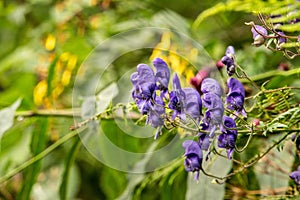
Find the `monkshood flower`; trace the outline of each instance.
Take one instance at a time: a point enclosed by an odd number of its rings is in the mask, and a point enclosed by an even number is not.
[[[186,88],[182,89],[181,86],[180,81],[177,75],[178,74],[174,74],[173,79],[173,91],[170,92],[170,96],[169,107],[173,112],[172,118],[175,119],[177,116],[181,119],[185,120],[187,115],[191,117],[196,120],[200,121],[201,116],[202,104],[200,96],[197,90],[196,90],[192,88]]]
[[[147,124],[149,123],[152,127],[157,128],[158,128],[154,137],[154,139],[157,139],[159,134],[161,133],[162,126],[164,125],[164,118],[163,116],[165,112],[165,109],[163,100],[161,96],[155,96],[154,101],[155,102],[151,109],[149,110],[149,114],[147,120]]]
[[[185,170],[188,172],[196,172],[195,179],[198,180],[199,178],[199,171],[200,171],[202,167],[202,163],[203,157],[202,151],[199,145],[199,143],[192,140],[185,140],[182,145],[185,150],[185,152],[184,156],[186,157],[184,162]]]
[[[227,83],[229,90],[226,99],[227,108],[231,110],[234,110],[237,114],[241,114],[246,117],[247,115],[244,109],[245,90],[241,82],[236,79],[232,78],[229,78],[227,82]]]
[[[184,107],[184,102],[186,98],[184,93],[181,87],[180,81],[177,74],[175,73],[173,77],[172,82],[173,89],[170,93],[170,100],[168,106],[172,111],[173,109],[172,119],[174,120],[177,116],[180,118],[185,118],[183,109]]]
[[[185,100],[183,104],[184,112],[184,114],[189,116],[196,120],[200,121],[202,113],[202,102],[199,94],[198,91],[192,88],[184,88],[183,91],[185,95]]]
[[[222,92],[223,93],[221,88],[219,84],[215,79],[211,78],[208,78],[204,79],[201,85],[201,91],[203,94],[208,93],[213,93],[219,96],[220,97],[222,96]]]
[[[170,77],[170,71],[168,66],[163,60],[159,58],[155,58],[153,61],[153,64],[156,69],[155,80],[157,84],[158,89],[162,91],[162,96],[164,97],[168,91],[168,85]]]
[[[227,157],[232,160],[232,156],[234,149],[237,137],[236,123],[235,122],[232,118],[227,116],[223,116],[223,123],[224,125],[222,129],[221,128],[222,134],[219,135],[218,140],[218,147],[223,148],[225,148],[227,151]]]
[[[211,142],[210,139],[209,135],[204,133],[199,133],[198,136],[199,140],[198,141],[201,149],[204,150],[208,150]]]
[[[204,107],[208,108],[202,121],[202,124],[203,130],[206,130],[210,132],[209,136],[212,137],[214,137],[214,132],[215,132],[217,128],[222,126],[222,119],[224,112],[224,108],[223,103],[220,97],[217,95],[213,93],[207,93],[203,95],[202,99]]]
[[[227,72],[229,76],[232,76],[235,72],[235,51],[233,46],[228,46],[226,50],[225,55],[226,56],[222,57],[221,62],[225,65],[227,66]]]
[[[254,24],[255,28],[253,27],[252,26],[251,31],[253,35],[253,41],[254,39],[253,45],[258,46],[260,46],[265,43],[266,38],[264,37],[266,37],[268,33],[266,29],[263,27],[259,25],[255,25]]]
[[[296,186],[300,187],[300,166],[298,166],[297,171],[294,171],[290,173],[289,177],[294,180],[294,182],[298,185]]]

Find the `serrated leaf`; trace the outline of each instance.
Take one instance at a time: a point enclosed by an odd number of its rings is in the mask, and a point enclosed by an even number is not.
[[[1,139],[3,135],[7,130],[13,126],[14,118],[16,109],[18,108],[21,102],[21,99],[19,99],[13,103],[10,107],[5,108],[1,110],[0,111],[0,139]]]

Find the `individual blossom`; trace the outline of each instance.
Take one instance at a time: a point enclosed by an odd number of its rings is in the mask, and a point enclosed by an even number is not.
[[[229,90],[226,99],[227,108],[231,110],[234,110],[237,114],[241,114],[246,117],[247,115],[244,109],[245,90],[241,82],[236,79],[232,78],[229,78],[227,82],[227,83]]]
[[[203,130],[206,130],[210,132],[209,136],[212,137],[214,136],[214,132],[215,132],[217,128],[222,126],[222,119],[224,112],[224,108],[223,103],[220,97],[217,95],[213,93],[207,93],[203,95],[202,99],[204,107],[208,108],[207,109],[205,113],[204,118],[202,121],[202,126]]]
[[[168,106],[173,112],[172,116],[173,120],[178,116],[180,118],[184,118],[184,110],[183,112],[185,98],[185,94],[182,89],[181,86],[180,81],[177,74],[175,73],[172,80],[173,85],[173,89],[170,93],[170,100]]]
[[[235,73],[235,51],[233,46],[228,46],[226,50],[225,55],[226,56],[222,57],[221,61],[225,66],[226,64],[227,73],[230,77],[231,76]]]
[[[163,60],[159,58],[155,58],[153,61],[153,64],[156,69],[155,79],[157,84],[158,89],[162,91],[162,96],[165,96],[168,91],[168,87],[170,76],[170,71],[168,66]]]
[[[199,140],[198,141],[199,144],[201,149],[204,150],[208,150],[211,142],[210,139],[209,135],[205,133],[199,133],[198,136]]]
[[[202,163],[203,157],[202,151],[199,145],[199,143],[192,140],[185,140],[182,145],[185,150],[185,155],[184,153],[185,159],[184,164],[186,172],[196,172],[195,179],[198,180],[199,178],[199,171],[200,171],[202,167]]]
[[[163,100],[161,96],[155,96],[154,101],[155,102],[151,109],[150,108],[149,114],[147,119],[147,123],[149,123],[152,127],[157,128],[156,135],[155,133],[154,139],[157,139],[159,134],[161,133],[162,126],[164,125],[164,117],[165,109]]]
[[[235,122],[232,118],[227,116],[223,116],[223,123],[222,134],[219,135],[218,140],[218,147],[223,148],[225,148],[227,151],[227,157],[230,159],[232,159],[232,155],[234,150],[237,137],[236,123]]]
[[[211,78],[208,78],[204,79],[201,85],[201,91],[203,94],[208,93],[213,93],[219,96],[220,97],[222,96],[222,92],[223,93],[221,88],[219,84],[215,79]]]
[[[170,94],[169,108],[174,111],[172,117],[174,120],[177,116],[181,119],[185,120],[187,115],[191,117],[196,120],[200,121],[201,116],[202,104],[200,96],[197,90],[196,90],[192,88],[183,88],[182,90],[181,86],[180,81],[177,75],[178,74],[174,74],[173,79],[173,89]]]
[[[263,27],[259,25],[253,25],[255,26],[251,28],[251,31],[253,35],[253,41],[254,39],[253,45],[258,46],[260,46],[265,43],[266,37],[268,34],[267,30]]]
[[[192,88],[184,88],[183,91],[185,95],[185,101],[183,102],[183,106],[184,114],[189,116],[198,121],[200,121],[202,113],[202,102],[199,94],[198,91]]]
[[[298,185],[296,186],[300,187],[300,166],[298,166],[297,170],[290,173],[289,177],[294,180],[294,182]]]

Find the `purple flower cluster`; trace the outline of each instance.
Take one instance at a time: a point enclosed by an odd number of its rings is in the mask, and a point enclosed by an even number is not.
[[[133,85],[133,89],[132,96],[141,114],[147,115],[147,123],[156,128],[157,132],[155,135],[155,140],[160,132],[166,118],[170,113],[172,116],[172,120],[178,120],[187,124],[193,121],[199,130],[194,129],[199,141],[188,140],[183,143],[183,147],[185,150],[185,159],[184,163],[186,171],[191,172],[197,172],[196,179],[198,178],[202,163],[203,157],[202,150],[209,150],[217,129],[220,133],[217,135],[218,147],[226,149],[228,158],[231,159],[234,150],[238,132],[234,118],[224,115],[225,108],[222,98],[224,93],[219,83],[214,78],[206,78],[201,81],[201,85],[198,90],[191,88],[182,88],[178,75],[175,73],[172,78],[172,91],[168,89],[170,74],[168,66],[162,59],[157,58],[152,62],[155,68],[155,72],[147,64],[139,64],[136,71],[131,76],[131,81]],[[243,107],[245,95],[244,87],[237,79],[229,78],[227,83],[229,90],[226,99],[227,108],[234,111],[238,114],[246,114]],[[234,65],[234,51],[233,47],[227,47],[226,56],[232,59],[231,65]],[[202,116],[202,107],[206,111]],[[201,97],[199,91],[202,95]]]
[[[137,71],[131,75],[131,81],[133,85],[133,89],[132,96],[139,110],[143,115],[147,115],[147,123],[156,128],[158,128],[155,138],[156,138],[160,132],[164,122],[163,114],[165,113],[165,104],[163,100],[166,96],[168,92],[168,85],[170,77],[170,71],[167,64],[160,58],[155,58],[153,64],[156,69],[156,74],[152,69],[152,68],[145,64],[139,64],[137,67]],[[157,94],[160,93],[160,95]]]

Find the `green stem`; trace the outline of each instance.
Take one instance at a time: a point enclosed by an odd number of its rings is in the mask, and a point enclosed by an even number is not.
[[[289,76],[299,74],[300,76],[300,68],[295,68],[297,69],[292,69],[287,71],[283,71],[275,70],[270,71],[260,74],[256,75],[251,77],[251,80],[255,82],[264,80],[269,79],[276,76]],[[247,83],[251,82],[247,79],[244,79],[240,81],[243,83]]]
[[[7,180],[9,179],[29,166],[43,158],[49,154],[55,149],[67,141],[71,138],[75,136],[84,129],[76,131],[72,131],[67,134],[58,140],[43,151],[30,159],[19,166],[6,174],[0,178],[0,183],[2,183]]]

